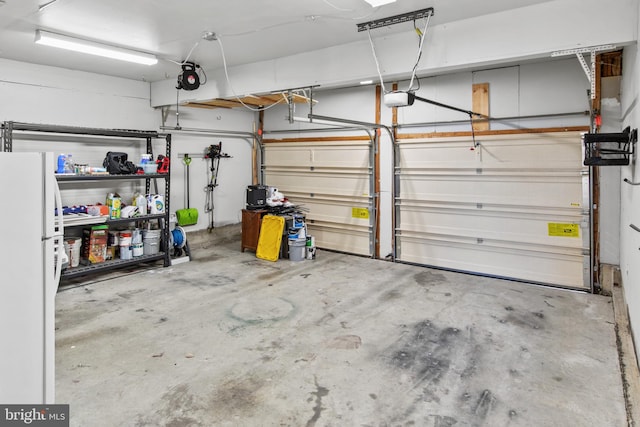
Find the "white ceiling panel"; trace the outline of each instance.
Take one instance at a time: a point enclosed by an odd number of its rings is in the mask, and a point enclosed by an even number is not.
[[[182,62],[192,50],[191,59],[206,69],[218,68],[221,62],[220,46],[215,42],[202,40],[202,33],[208,30],[220,35],[229,66],[246,64],[320,49],[366,39],[366,32],[357,32],[356,24],[431,7],[436,11],[430,25],[437,25],[544,2],[549,0],[401,0],[375,9],[362,0],[57,0],[40,12],[37,8],[51,0],[0,0],[0,58],[61,67],[139,80],[156,81],[174,77],[180,72],[180,67],[171,61]],[[34,44],[35,29],[40,29],[155,54],[161,59],[156,66],[144,66],[99,58]],[[372,30],[374,38],[401,31],[413,31],[411,22]]]

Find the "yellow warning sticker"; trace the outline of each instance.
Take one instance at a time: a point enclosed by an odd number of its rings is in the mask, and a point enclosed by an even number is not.
[[[548,223],[548,236],[569,237],[580,237],[579,230],[579,224],[561,223]]]
[[[352,218],[367,219],[369,219],[369,212],[368,208],[364,208],[352,207]]]

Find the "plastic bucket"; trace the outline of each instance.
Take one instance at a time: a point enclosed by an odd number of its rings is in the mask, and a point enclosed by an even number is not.
[[[289,259],[292,261],[301,261],[305,259],[306,247],[306,238],[300,238],[292,239],[288,239],[289,251]]]
[[[132,256],[135,257],[141,256],[144,254],[144,250],[143,243],[136,243],[132,244]]]
[[[129,260],[133,258],[132,243],[132,235],[131,231],[124,231],[120,233],[119,239],[120,255],[120,259]]]
[[[78,267],[80,262],[81,243],[82,243],[81,239],[68,239],[64,241],[64,248],[66,253],[69,260],[69,267],[73,268],[74,267]]]
[[[159,252],[161,232],[163,230],[143,230],[143,255],[154,255]]]

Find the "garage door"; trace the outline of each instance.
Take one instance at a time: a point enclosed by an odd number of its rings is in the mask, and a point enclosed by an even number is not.
[[[275,142],[264,143],[263,162],[263,182],[267,185],[276,187],[295,204],[301,206],[306,212],[308,233],[315,237],[316,247],[369,256],[373,254],[375,214],[373,193],[372,143],[368,139],[351,141],[312,141],[279,143]]]
[[[396,260],[407,262],[579,289],[590,289],[589,222],[589,171],[582,164],[581,134],[575,132],[489,136],[479,138],[480,145],[473,150],[470,138],[408,139],[398,141],[396,160]]]

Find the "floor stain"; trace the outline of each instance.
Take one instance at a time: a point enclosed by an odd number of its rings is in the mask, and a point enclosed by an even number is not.
[[[306,422],[306,427],[314,427],[321,416],[322,411],[325,409],[322,405],[322,398],[329,394],[329,390],[326,388],[319,385],[316,377],[315,381],[316,391],[310,394],[315,395],[315,405],[313,408],[314,413],[312,417]]]
[[[222,420],[226,420],[231,419],[236,416],[241,416],[246,419],[260,410],[261,402],[260,393],[264,384],[263,380],[251,376],[246,378],[234,378],[216,387],[211,396],[208,408],[215,413],[218,418]]]
[[[213,275],[208,277],[205,281],[199,283],[199,284],[208,286],[213,287],[217,287],[229,285],[236,283],[235,279],[222,275]]]
[[[430,415],[433,419],[433,426],[436,427],[451,427],[457,424],[458,422],[456,419],[448,416],[434,415]]]
[[[507,323],[512,324],[519,327],[532,329],[537,330],[544,328],[544,322],[545,318],[543,313],[539,312],[527,312],[521,313],[514,310],[512,311],[504,318],[502,323]]]
[[[478,400],[476,406],[474,410],[474,414],[479,418],[477,419],[484,421],[487,417],[493,406],[495,402],[495,398],[490,390],[484,390]]]
[[[161,399],[157,412],[149,417],[139,417],[135,426],[142,426],[163,425],[167,427],[196,427],[204,425],[198,419],[198,415],[204,408],[195,396],[190,391],[189,384],[180,384],[164,394]]]
[[[245,300],[234,305],[226,312],[230,318],[248,325],[253,325],[268,322],[277,322],[289,318],[296,312],[296,308],[292,302],[282,298],[265,298],[261,299]]]
[[[425,382],[437,383],[450,368],[451,356],[462,337],[458,329],[449,327],[442,329],[437,328],[434,324],[427,320],[418,323],[413,328],[413,333],[408,342],[402,344],[400,349],[393,352],[391,359],[392,364],[401,369],[411,371],[416,376],[416,383]]]
[[[446,282],[446,278],[443,274],[437,273],[430,271],[422,271],[422,272],[415,274],[414,277],[415,282],[420,285],[423,286],[433,285],[440,282]]]
[[[117,293],[116,295],[120,297],[125,299],[129,299],[133,296],[139,293],[144,292],[147,290],[145,289],[135,289],[137,290],[133,290],[121,293]]]
[[[381,295],[379,298],[380,301],[384,302],[398,299],[402,297],[402,293],[399,290],[395,289],[387,292]]]
[[[326,345],[327,348],[338,349],[357,349],[361,346],[362,342],[361,337],[354,335],[344,335],[333,338]]]

